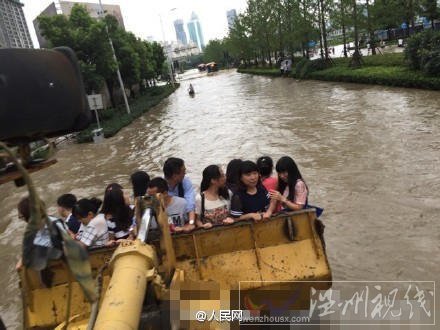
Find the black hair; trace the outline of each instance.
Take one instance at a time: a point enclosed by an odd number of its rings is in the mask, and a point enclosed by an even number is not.
[[[273,171],[273,161],[271,157],[267,156],[263,156],[258,158],[256,163],[260,174],[265,177],[270,177]]]
[[[68,193],[69,194],[64,194],[60,196],[57,200],[57,205],[64,208],[69,209],[73,209],[73,208],[77,201],[77,199],[75,195]]]
[[[163,167],[163,171],[165,178],[169,179],[170,178],[175,174],[179,174],[181,170],[181,169],[184,165],[184,161],[182,159],[178,158],[171,157],[166,160]]]
[[[18,213],[22,215],[25,222],[29,222],[31,215],[31,203],[29,195],[27,196],[22,198],[19,202],[17,206]],[[46,207],[44,202],[42,200],[38,200],[40,201],[40,212],[45,212]]]
[[[118,189],[122,190],[123,188],[120,184],[116,183],[112,183],[106,186],[108,187],[105,188],[105,192],[104,193],[113,189]]]
[[[298,179],[304,181],[300,172],[296,164],[292,158],[287,156],[285,156],[280,158],[277,162],[276,167],[276,171],[279,173],[284,172],[288,172],[288,182],[287,184],[279,178],[278,181],[278,192],[283,193],[287,185],[289,188],[289,194],[288,199],[293,200],[295,192],[295,186]]]
[[[166,180],[160,177],[156,177],[149,181],[148,186],[148,188],[157,188],[159,193],[167,192],[169,188],[168,189],[168,184]]]
[[[242,190],[246,190],[247,188],[243,183],[241,180],[241,176],[244,174],[247,174],[253,172],[257,172],[258,174],[258,168],[256,164],[252,161],[248,160],[241,162],[239,174],[240,181],[239,182],[239,188]],[[261,185],[261,178],[259,178],[258,181],[257,186],[260,185]]]
[[[226,184],[229,189],[233,190],[238,186],[240,179],[240,174],[239,174],[242,161],[241,159],[233,159],[228,163],[226,171]]]
[[[133,215],[133,212],[129,205],[127,205],[124,198],[124,194],[122,188],[119,184],[112,184],[107,187],[104,196],[104,200],[101,211],[103,213],[106,215],[111,215],[112,221],[116,223],[116,225],[126,231],[131,224],[131,219]]]
[[[210,165],[203,170],[202,179],[200,187],[200,192],[203,192],[209,188],[211,184],[211,180],[214,179],[219,179],[221,176],[221,171],[219,166],[217,165]],[[228,191],[226,187],[222,187],[218,189],[218,194],[225,199],[229,199],[229,195]]]
[[[19,202],[17,206],[18,213],[22,215],[25,221],[28,222],[30,218],[30,203],[28,195],[27,197],[23,197]]]
[[[94,214],[97,214],[100,206],[101,206],[102,202],[100,199],[96,198],[87,199],[83,198],[85,199],[80,199],[75,205],[73,208],[73,215],[78,218],[82,218],[87,217],[88,213],[91,212]]]
[[[150,180],[150,176],[144,171],[137,171],[132,174],[130,178],[133,188],[133,193],[134,197],[144,196],[145,195],[148,183]]]

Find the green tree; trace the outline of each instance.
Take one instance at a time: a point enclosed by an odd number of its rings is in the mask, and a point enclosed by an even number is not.
[[[350,11],[350,7],[349,0],[339,0],[335,5],[330,12],[331,21],[336,29],[340,28],[342,31],[342,35],[343,51],[344,57],[348,57],[347,48],[347,30],[350,25],[351,21],[349,13]]]
[[[409,35],[409,29],[410,25],[414,30],[415,24],[415,18],[418,13],[420,10],[420,4],[418,0],[398,0],[398,11],[400,14],[400,19],[404,21],[407,25],[408,28],[406,29],[407,33],[408,37]]]
[[[110,47],[106,37],[105,25],[91,18],[84,7],[76,4],[72,9],[71,15],[67,18],[65,15],[47,16],[39,16],[38,21],[42,34],[49,42],[51,47],[68,46],[74,50],[78,58],[87,92],[97,91],[102,87],[104,80],[115,72],[116,68],[116,64],[113,60]]]
[[[166,64],[166,62],[165,64],[166,58],[163,47],[158,43],[154,41],[151,45],[152,49],[153,69],[155,73],[156,76],[161,76],[166,70],[166,68],[165,71],[163,69]]]
[[[421,13],[431,21],[431,26],[434,30],[434,20],[440,18],[440,11],[437,0],[422,0],[421,3]]]
[[[294,37],[297,41],[301,43],[301,47],[303,51],[303,56],[307,58],[309,57],[309,41],[313,40],[319,37],[319,29],[316,29],[316,15],[318,11],[314,0],[299,0],[298,7],[297,28]],[[317,25],[320,26],[320,24]]]
[[[370,5],[370,0],[366,0],[367,21],[367,27],[369,38],[370,48],[371,46],[372,51],[372,55],[376,55],[376,45],[374,32],[372,22],[374,18],[373,16],[372,18],[372,13]]]
[[[329,9],[331,5],[331,2],[328,2],[324,0],[318,0],[317,4],[318,6],[318,23],[320,27],[320,40],[322,40],[322,45],[324,49],[324,53],[321,46],[321,57],[326,59],[324,60],[328,61],[329,59],[328,45],[327,36],[327,31],[326,22],[330,11]]]
[[[233,57],[248,64],[254,52],[254,48],[253,41],[251,38],[250,29],[247,23],[246,15],[238,15],[235,21],[232,29],[231,29],[227,38],[227,41],[229,52]]]
[[[226,50],[224,42],[222,40],[214,39],[209,42],[206,46],[204,50],[203,59],[204,62],[215,62],[222,65],[222,66],[226,66],[226,62],[224,57],[224,53]]]
[[[352,0],[353,17],[354,35],[354,48],[355,48],[350,65],[354,68],[359,68],[362,64],[361,55],[359,49],[359,30],[358,19],[359,21],[358,14],[358,5],[356,1],[357,0]]]
[[[112,87],[117,86],[116,71],[118,65],[125,84],[129,87],[140,82],[144,79],[153,79],[162,73],[162,69],[165,58],[162,47],[156,43],[151,44],[141,40],[120,27],[115,17],[108,15],[102,21],[91,18],[85,7],[79,4],[74,4],[69,18],[63,15],[47,16],[38,17],[39,25],[43,35],[50,43],[51,47],[62,46],[67,46],[73,49],[77,55],[85,83],[87,92],[97,91],[101,89],[105,80],[110,88],[110,93],[113,101]],[[111,38],[118,61],[118,64],[114,60],[108,36]]]
[[[403,11],[399,2],[401,0],[375,0],[372,6],[371,10],[373,14],[374,18],[375,27],[383,29],[389,29],[397,27],[402,23],[402,13]]]

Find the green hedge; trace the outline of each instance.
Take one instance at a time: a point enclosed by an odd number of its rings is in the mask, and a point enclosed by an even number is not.
[[[237,72],[242,73],[254,74],[258,75],[273,76],[281,76],[280,69],[274,68],[271,69],[267,68],[268,69],[260,68],[241,68],[237,69]]]
[[[440,78],[425,75],[422,71],[412,70],[407,67],[407,62],[403,53],[395,53],[380,55],[363,57],[363,67],[356,69],[349,68],[350,58],[337,58],[332,60],[332,66],[328,67],[327,63],[319,59],[311,61],[307,59],[302,59],[296,63],[291,76],[300,79],[305,78],[321,80],[360,83],[384,85],[392,86],[440,90]],[[241,69],[239,72],[273,76],[280,76],[279,70],[273,69],[256,68],[254,69]],[[438,63],[432,61],[433,65]]]
[[[440,75],[440,31],[427,30],[411,36],[408,40],[408,44],[405,50],[405,54],[411,67],[422,71],[426,74],[432,76],[436,76]]]
[[[429,77],[418,71],[413,71],[405,67],[401,67],[393,66],[394,67],[376,66],[364,67],[354,70],[347,67],[339,66],[334,66],[334,67],[321,71],[317,71],[310,74],[309,78],[314,79],[332,81],[352,82],[357,83],[375,84],[393,86],[403,87],[420,88],[436,90],[440,90],[440,78]]]
[[[389,53],[387,54],[371,56],[362,56],[363,66],[406,66],[406,61],[403,53]],[[340,58],[336,58],[332,59],[333,64],[339,66],[349,66],[350,61],[351,57],[346,58],[342,57]]]
[[[131,103],[130,105],[131,115],[126,112],[125,106],[120,106],[116,108],[111,108],[99,111],[99,115],[104,135],[107,138],[115,135],[119,130],[128,125],[134,120],[150,109],[158,104],[165,98],[174,92],[179,87],[178,83],[174,89],[171,85],[151,87],[147,89],[145,93]],[[92,130],[97,128],[96,124],[88,126],[90,127],[82,131],[77,136],[77,142],[79,143],[92,142]]]

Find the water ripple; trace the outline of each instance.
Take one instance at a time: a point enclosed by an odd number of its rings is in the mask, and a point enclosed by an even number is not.
[[[102,196],[104,185],[115,181],[129,188],[129,174],[141,168],[153,176],[160,175],[164,160],[172,155],[186,160],[189,175],[195,185],[200,184],[202,168],[213,163],[225,166],[231,158],[254,159],[263,154],[271,155],[274,159],[287,154],[295,158],[310,188],[310,201],[325,207],[326,237],[329,257],[335,280],[365,279],[365,273],[384,280],[408,279],[433,280],[438,272],[439,254],[426,252],[439,251],[440,165],[438,158],[440,147],[440,93],[436,92],[354,84],[344,84],[242,75],[229,70],[209,77],[192,72],[177,92],[113,137],[98,145],[63,145],[58,153],[58,163],[50,168],[32,175],[47,204],[54,207],[57,196],[71,191],[79,197]],[[0,224],[1,264],[13,265],[19,252],[23,224],[17,221],[15,207],[24,190],[9,184],[0,187]],[[0,279],[0,292],[3,297],[0,310],[10,328],[17,328],[20,323],[20,305],[15,297],[18,293],[15,275],[11,267],[3,267]],[[195,86],[195,98],[188,97],[186,89],[190,82]],[[396,240],[403,240],[404,244],[396,244]]]

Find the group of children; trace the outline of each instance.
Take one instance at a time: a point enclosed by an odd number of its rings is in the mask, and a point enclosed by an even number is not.
[[[308,188],[294,160],[286,155],[277,161],[275,168],[278,176],[273,177],[273,161],[269,156],[258,158],[257,162],[235,159],[229,162],[225,174],[219,165],[210,165],[204,169],[199,194],[196,194],[190,179],[186,175],[185,162],[179,158],[168,158],[163,167],[164,177],[156,177],[150,180],[149,175],[142,170],[134,173],[130,176],[134,197],[147,195],[152,196],[158,193],[162,193],[171,233],[190,232],[196,228],[206,229],[219,225],[228,225],[244,220],[263,221],[269,219],[271,215],[282,210],[298,210],[307,207]],[[96,198],[78,200],[73,194],[65,194],[59,197],[57,201],[59,215],[62,219],[65,228],[73,238],[86,248],[94,248],[116,244],[121,239],[130,239],[134,224],[134,206],[130,204],[130,198],[120,184],[112,183],[105,188],[103,201]],[[30,217],[29,199],[25,196],[18,205],[19,217],[27,221]],[[33,243],[39,245],[45,233],[38,233]]]

